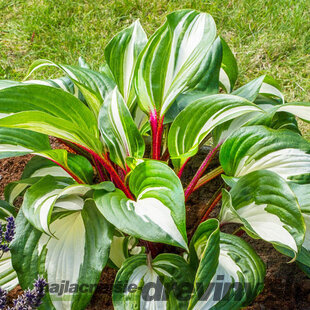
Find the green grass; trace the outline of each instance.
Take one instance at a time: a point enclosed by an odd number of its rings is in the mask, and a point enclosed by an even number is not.
[[[218,27],[218,31],[227,41],[236,55],[238,62],[240,75],[238,83],[240,85],[266,72],[276,78],[282,86],[287,101],[310,101],[310,27],[309,22],[310,4],[309,0],[234,0],[193,1],[136,0],[113,1],[59,0],[28,0],[24,1],[0,0],[0,78],[13,79],[23,79],[31,62],[39,58],[44,58],[62,63],[75,64],[80,55],[84,56],[88,62],[97,68],[103,61],[104,47],[112,36],[139,17],[149,36],[164,20],[166,14],[174,10],[184,8],[191,8],[210,13],[214,18]]]

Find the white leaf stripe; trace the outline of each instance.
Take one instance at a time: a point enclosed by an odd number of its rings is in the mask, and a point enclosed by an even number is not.
[[[242,270],[230,256],[228,250],[221,249],[220,254],[218,260],[218,265],[214,275],[210,282],[211,283],[216,283],[218,280],[217,276],[225,277],[220,281],[225,284],[221,293],[221,297],[225,297],[229,291],[231,287],[229,285],[239,281],[238,273],[242,275]],[[215,286],[207,290],[200,300],[196,304],[192,310],[209,310],[219,302],[216,297],[217,292],[215,292]]]
[[[148,223],[152,222],[153,224],[157,226],[165,232],[174,240],[179,244],[184,246],[184,238],[180,233],[175,223],[171,214],[171,210],[165,206],[162,202],[156,199],[150,198],[144,198],[136,201],[138,202],[130,201],[126,202],[128,210],[133,212],[140,217],[143,222]]]
[[[202,44],[203,40],[209,26],[207,23],[209,22],[206,14],[200,14],[195,17],[187,27],[183,33],[184,26],[191,14],[191,11],[182,18],[177,26],[174,30],[173,36],[170,49],[171,53],[168,63],[166,77],[164,86],[162,110],[166,111],[171,101],[173,101],[177,94],[181,92],[180,89],[173,91],[170,89],[173,84],[176,77],[179,73],[186,74],[184,67],[188,66],[188,70],[193,68],[189,67],[189,62],[191,67],[197,66],[202,60],[201,55],[206,49],[205,44]],[[183,66],[183,72],[181,71]]]
[[[269,170],[275,172],[285,179],[289,180],[301,175],[310,173],[310,144],[298,134],[289,130],[275,130],[262,126],[248,126],[239,129],[229,137],[221,147],[220,157],[220,161],[225,173],[231,176],[239,177],[258,170]]]
[[[226,91],[228,93],[232,92],[234,86],[238,76],[238,68],[236,60],[233,53],[232,52],[228,45],[223,38],[221,38],[222,52],[222,62],[220,71],[219,80],[222,85]]]
[[[185,226],[185,212],[184,195],[180,181],[173,171],[166,164],[156,161],[151,160],[140,163],[133,171],[130,176],[129,183],[129,187],[131,191],[137,199],[134,201],[127,198],[123,192],[117,189],[114,192],[106,193],[95,192],[94,197],[96,204],[106,219],[123,232],[139,238],[155,242],[160,242],[182,247],[187,250]]]
[[[279,89],[272,85],[268,83],[264,82],[261,87],[259,92],[262,94],[268,94],[276,96],[280,98],[281,98],[283,104],[284,102],[284,98],[283,94],[279,91]]]
[[[46,176],[33,185],[26,193],[24,197],[24,201],[22,207],[24,213],[26,217],[37,229],[42,231],[51,236],[54,232],[50,230],[50,224],[51,216],[54,206],[61,207],[62,209],[75,210],[81,209],[81,202],[76,196],[84,196],[91,188],[91,186],[85,185],[76,185],[66,186],[66,183],[62,183],[50,176]],[[63,198],[69,197],[73,198],[69,202]],[[51,188],[55,188],[52,191]]]
[[[8,157],[19,156],[31,153],[35,151],[45,151],[51,149],[49,141],[47,136],[37,133],[26,130],[20,129],[10,128],[6,128],[2,127],[0,130],[0,158],[4,158]]]
[[[133,104],[135,99],[135,95],[133,85],[133,77],[135,65],[139,54],[147,42],[147,37],[138,19],[131,25],[117,34],[109,43],[105,49],[105,57],[117,83],[119,89],[124,98],[124,100],[129,109],[132,110]]]
[[[237,96],[229,95],[212,95],[204,97],[198,99],[186,107],[175,119],[170,129],[168,137],[168,144],[169,152],[173,161],[175,168],[179,168],[186,160],[188,158],[194,155],[198,150],[199,143],[217,126],[227,121],[242,115],[253,112],[264,113],[264,111],[247,100]]]
[[[232,89],[229,78],[227,74],[222,67],[220,70],[220,74],[219,79],[221,83],[224,87],[228,93],[230,93]]]
[[[264,264],[252,248],[242,239],[233,235],[229,235],[224,233],[220,233],[218,220],[211,219],[200,224],[191,241],[190,248],[190,264],[197,269],[195,277],[194,288],[187,310],[227,309],[238,309],[247,305],[256,297],[263,287],[263,281],[265,274],[265,269]],[[222,285],[219,291],[218,284]]]
[[[291,113],[296,116],[297,116],[302,119],[308,121],[310,121],[310,103],[306,103],[300,102],[302,103],[289,103],[282,105],[278,106],[277,112],[281,112],[283,111]]]
[[[49,283],[50,290],[47,290],[42,307],[49,309],[70,310],[68,309],[80,310],[85,309],[90,300],[93,293],[93,286],[98,283],[102,271],[107,262],[109,254],[109,249],[113,235],[112,228],[99,212],[92,200],[86,200],[83,209],[76,212],[69,212],[55,213],[53,219],[51,226],[55,231],[55,237],[49,236],[37,230],[27,221],[22,212],[18,214],[16,225],[16,235],[12,245],[14,268],[18,271],[22,287],[25,289],[30,286],[34,278],[39,274],[45,278]],[[63,285],[66,280],[71,290],[60,292],[61,285]],[[76,290],[78,284],[79,288],[82,284],[86,284],[87,291]],[[72,285],[75,285],[74,293],[72,290]]]
[[[115,82],[104,72],[97,72],[84,67],[73,66],[56,64],[56,63],[46,60],[37,60],[30,67],[28,76],[38,69],[44,66],[53,66],[61,70],[71,79],[75,86],[72,92],[76,97],[80,98],[79,90],[84,98],[81,99],[85,100],[96,116],[97,116],[101,105],[105,95],[115,87]]]
[[[254,202],[237,210],[238,216],[244,220],[249,224],[256,234],[265,240],[272,243],[274,242],[278,242],[286,245],[292,249],[296,252],[298,251],[296,243],[294,239],[287,229],[283,226],[287,226],[287,224],[281,222],[281,221],[277,215],[270,213],[266,210],[268,204],[256,205]],[[230,218],[223,216],[222,222],[231,221],[243,224],[242,220],[235,217],[230,217]]]
[[[274,172],[280,175],[287,180],[288,180],[293,176],[310,173],[310,154],[308,154],[304,151],[298,149],[290,148],[283,148],[283,149],[272,152],[262,157],[257,159],[253,159],[252,160],[250,156],[246,156],[240,161],[235,173],[235,176],[238,177],[242,176],[254,171],[261,170],[269,170]]]
[[[128,309],[147,310],[152,309],[156,310],[177,309],[187,309],[187,301],[179,301],[170,290],[172,284],[181,286],[185,283],[191,283],[193,280],[193,275],[190,271],[189,266],[182,257],[174,254],[163,254],[159,255],[152,261],[148,260],[146,254],[141,254],[132,257],[126,260],[116,276],[115,287],[121,283],[135,284],[139,289],[134,292],[130,292],[127,290],[122,291],[113,289],[112,295],[114,310]],[[143,291],[144,287],[150,285],[150,283],[158,283],[163,290],[159,292],[160,294],[160,300],[156,298],[152,300],[146,300],[141,291]]]
[[[275,173],[267,170],[258,170],[240,178],[229,193],[223,189],[223,204],[220,215],[221,222],[227,222],[240,223],[244,225],[244,229],[252,236],[256,236],[277,246],[279,245],[298,253],[303,242],[305,231],[305,224],[296,197],[284,179],[280,177]]]
[[[47,282],[60,285],[62,280],[69,281],[70,284],[78,283],[80,268],[84,261],[85,237],[85,229],[83,220],[80,212],[76,212],[72,214],[56,220],[51,224],[51,228],[55,233],[55,238],[43,234],[39,241],[38,255],[40,256],[42,250],[46,251],[44,267],[47,272]],[[50,297],[55,308],[59,310],[71,309],[73,296],[73,293],[66,293],[66,297],[58,301],[59,297],[56,293],[49,293]]]
[[[0,260],[0,287],[4,290],[10,291],[12,289],[18,285],[18,280],[17,275],[13,268],[11,260],[11,254],[12,253],[8,252],[3,254],[2,258]]]

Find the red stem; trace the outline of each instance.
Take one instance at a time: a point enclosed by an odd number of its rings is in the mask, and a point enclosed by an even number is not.
[[[185,201],[187,201],[189,197],[194,190],[194,189],[200,178],[205,171],[208,166],[215,155],[217,151],[221,144],[219,144],[211,151],[209,153],[204,160],[199,168],[191,181],[187,187],[184,194],[185,194]]]
[[[151,112],[150,117],[150,122],[152,134],[152,158],[158,160],[160,160],[161,154],[161,149],[163,130],[164,125],[163,127],[164,116],[162,117],[158,117],[157,112],[156,110],[155,110]]]
[[[178,173],[178,177],[181,178],[182,175],[186,165],[190,158],[188,158],[185,162],[180,169]]]
[[[98,160],[108,172],[109,173],[111,178],[117,187],[123,191],[129,199],[134,200],[134,198],[133,196],[120,177],[117,173],[109,160],[104,156],[102,157],[90,149],[87,148],[81,145],[78,145],[82,148],[91,154],[94,158]]]
[[[208,209],[205,214],[202,218],[200,222],[201,223],[205,221],[208,217],[211,212],[220,200],[222,197],[222,192],[220,192],[216,198],[214,200]]]

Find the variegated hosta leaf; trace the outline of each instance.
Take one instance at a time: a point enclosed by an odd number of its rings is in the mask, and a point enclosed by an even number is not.
[[[228,45],[222,37],[221,39],[222,50],[223,52],[222,61],[219,78],[220,83],[226,91],[228,93],[232,92],[234,86],[238,76],[238,68],[236,60],[231,50]]]
[[[232,92],[232,94],[242,97],[252,102],[256,99],[259,94],[261,94],[269,96],[273,96],[281,98],[281,99],[284,104],[284,99],[283,95],[280,91],[278,85],[276,88],[276,82],[271,77],[264,75],[257,78],[243,86]]]
[[[215,127],[227,121],[242,115],[252,112],[259,112],[263,113],[263,110],[247,100],[237,96],[220,94],[200,98],[187,106],[177,117],[172,124],[169,132],[168,143],[169,152],[173,161],[174,167],[178,170],[186,161],[186,160],[197,153],[199,145]]]
[[[114,190],[113,184],[109,182],[103,183],[97,185],[75,184],[72,185],[51,176],[46,176],[30,187],[25,193],[22,208],[24,214],[28,221],[37,229],[49,235],[54,233],[50,228],[51,217],[54,207],[60,208],[73,211],[82,209],[84,202],[83,198],[88,192],[94,188],[102,190]]]
[[[91,108],[96,117],[98,115],[99,111],[106,94],[112,90],[115,86],[115,83],[111,77],[106,74],[102,72],[98,72],[82,67],[78,66],[60,65],[48,60],[36,60],[31,66],[29,70],[28,76],[38,69],[45,66],[52,66],[57,68],[63,71],[72,81],[78,88],[82,94],[90,108]]]
[[[296,178],[300,175],[310,174],[310,143],[304,139],[298,134],[289,130],[275,130],[262,126],[250,126],[241,128],[234,133],[225,141],[221,148],[220,155],[220,162],[226,174],[230,176],[239,177],[254,171],[265,169],[275,172],[285,179],[288,180]]]
[[[306,266],[310,269],[310,184],[301,184],[290,182],[289,184],[291,188],[295,194],[298,200],[304,220],[306,228],[305,238],[301,249],[297,256],[297,261]],[[291,257],[294,257],[294,254],[292,252],[288,252],[286,249],[278,248],[281,252]]]
[[[49,141],[48,136],[43,134],[27,130],[21,129],[0,127],[0,159],[6,158],[10,157],[21,156],[31,153],[50,150],[51,148]]]
[[[296,116],[305,121],[310,122],[310,102],[302,102],[298,103],[288,103],[281,105],[278,107],[277,112],[288,112]]]
[[[105,54],[105,58],[114,76],[115,80],[127,106],[131,110],[136,97],[135,94],[133,82],[133,77],[135,65],[138,57],[141,51],[147,43],[147,37],[139,21],[139,19],[127,28],[123,30],[113,37],[106,47],[104,52]]]
[[[168,15],[167,20],[163,26],[158,29],[150,39],[138,58],[135,74],[135,87],[140,106],[142,110],[149,114],[155,110],[160,117],[162,117],[179,94],[194,88],[205,76],[210,64],[208,56],[206,57],[216,37],[216,27],[213,18],[208,14],[190,10],[180,10]]]
[[[4,252],[0,259],[0,287],[3,289],[8,291],[12,289],[18,285],[18,280],[17,275],[14,269],[13,268],[11,258],[11,252],[9,251],[5,253]],[[6,218],[11,216],[15,217],[16,213],[14,207],[8,203],[4,201],[0,200],[0,225],[6,225]]]
[[[219,224],[217,220],[212,219],[203,223],[199,226],[192,239],[190,247],[190,253],[191,259],[194,257],[194,265],[198,267],[195,278],[193,294],[189,304],[188,310],[227,309],[239,309],[247,305],[262,291],[265,274],[265,267],[262,261],[251,247],[243,240],[235,236],[222,233],[219,230]]]
[[[55,232],[55,237],[49,236],[35,229],[27,220],[24,216],[22,211],[19,212],[16,224],[17,228],[15,240],[12,245],[12,261],[23,289],[29,287],[38,274],[42,275],[49,283],[49,289],[43,303],[42,308],[47,309],[66,310],[64,309],[80,310],[85,309],[90,300],[101,275],[102,271],[108,260],[110,246],[113,234],[113,230],[111,226],[104,218],[98,210],[92,200],[88,199],[80,210],[75,211],[58,213],[53,219],[51,226],[51,230]],[[63,289],[65,285],[68,289]]]
[[[0,90],[0,113],[4,116],[0,120],[0,127],[5,127],[26,129],[60,138],[82,145],[95,151],[100,154],[102,150],[102,145],[99,139],[99,132],[97,126],[97,121],[92,112],[79,100],[72,95],[59,89],[41,85],[22,85],[7,88]]]
[[[6,88],[8,87],[26,84],[36,84],[49,86],[57,88],[60,88],[72,94],[76,94],[76,89],[75,91],[74,85],[70,79],[66,77],[62,77],[60,78],[55,79],[39,80],[30,80],[23,82],[14,81],[10,80],[0,80],[0,89]]]
[[[297,126],[294,116],[288,113],[284,112],[276,114],[282,114],[276,117],[275,114],[275,106],[280,104],[284,101],[283,96],[279,89],[275,87],[276,83],[271,77],[263,75],[234,91],[231,94],[241,97],[253,102],[266,112],[264,114],[257,112],[251,112],[224,123],[213,130],[213,139],[215,144],[225,141],[233,132],[246,125],[265,125],[271,128],[277,128],[286,127],[291,130],[290,126]],[[282,98],[280,102],[273,99],[269,96]],[[269,85],[269,93],[267,93],[268,87]],[[259,95],[264,91],[264,95]],[[272,91],[273,87],[276,90]],[[279,119],[279,117],[283,119]]]
[[[305,234],[305,223],[298,203],[296,197],[284,179],[277,174],[273,172],[265,170],[260,170],[248,174],[240,178],[229,193],[223,189],[223,203],[220,215],[220,219],[222,223],[238,223],[242,224],[245,231],[251,236],[255,238],[260,238],[271,243],[276,246],[281,246],[293,251],[295,256],[299,251],[303,242]]]
[[[182,185],[179,179],[175,174],[172,169],[165,164],[157,161],[150,160],[141,163],[134,169],[130,176],[129,183],[129,187],[131,191],[136,197],[136,201],[128,199],[123,192],[118,189],[110,193],[95,192],[95,201],[99,209],[108,221],[110,222],[121,231],[141,239],[169,244],[181,247],[187,249],[187,243],[185,217],[185,212],[184,195]]]
[[[217,94],[219,90],[219,73],[221,64],[222,52],[221,42],[218,37],[214,42],[206,57],[207,57],[210,64],[207,70],[203,79],[195,86],[194,90],[190,90],[188,93],[184,93],[180,94],[172,104],[169,109],[165,115],[164,122],[166,124],[172,122],[181,111],[194,101],[207,95]]]
[[[0,89],[2,89],[14,86],[21,85],[22,83],[18,81],[11,80],[7,80],[3,79],[4,80],[0,80]]]
[[[98,126],[101,132],[104,141],[108,148],[110,157],[113,161],[126,170],[126,158],[128,157],[143,158],[145,147],[144,141],[140,133],[133,120],[129,110],[125,104],[123,99],[116,87],[106,98],[105,102],[100,111],[98,121]]]
[[[25,84],[34,84],[50,86],[52,87],[59,88],[76,96],[77,98],[78,96],[78,90],[73,83],[68,77],[61,77],[56,79],[38,80],[29,80],[22,82]]]
[[[139,241],[137,238],[130,236],[126,236],[120,232],[116,230],[114,235],[112,241],[109,258],[109,264],[111,267],[119,269],[122,266],[126,259],[134,255],[138,255],[141,254],[145,252],[145,248],[137,245]]]
[[[174,254],[161,254],[151,261],[144,253],[127,259],[118,273],[114,283],[112,295],[114,310],[126,310],[130,309],[141,310],[157,309],[164,310],[172,309],[187,310],[188,300],[181,295],[184,291],[184,285],[188,285],[192,283],[193,279],[193,273],[189,266],[182,257]]]
[[[219,92],[219,78],[221,66],[222,54],[222,46],[220,37],[217,37],[213,43],[206,56],[204,62],[207,69],[204,73],[204,75],[199,82],[194,88],[189,90],[189,93],[196,92],[202,92],[206,95],[207,94],[215,94]]]

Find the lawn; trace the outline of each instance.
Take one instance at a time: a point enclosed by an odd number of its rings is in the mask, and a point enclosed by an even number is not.
[[[103,63],[103,49],[111,37],[138,17],[149,35],[163,22],[167,13],[177,9],[186,8],[191,8],[210,13],[214,18],[218,27],[218,31],[227,41],[237,57],[240,75],[238,83],[240,85],[262,74],[267,73],[277,79],[282,87],[287,101],[310,101],[310,25],[309,21],[310,5],[309,0],[255,0],[171,1],[156,0],[140,1],[136,0],[112,1],[52,0],[28,0],[24,1],[0,0],[0,78],[11,79],[23,79],[29,66],[35,59],[42,58],[49,59],[60,63],[75,64],[79,56],[83,56],[90,64],[96,67]],[[306,130],[307,126],[302,127]]]

